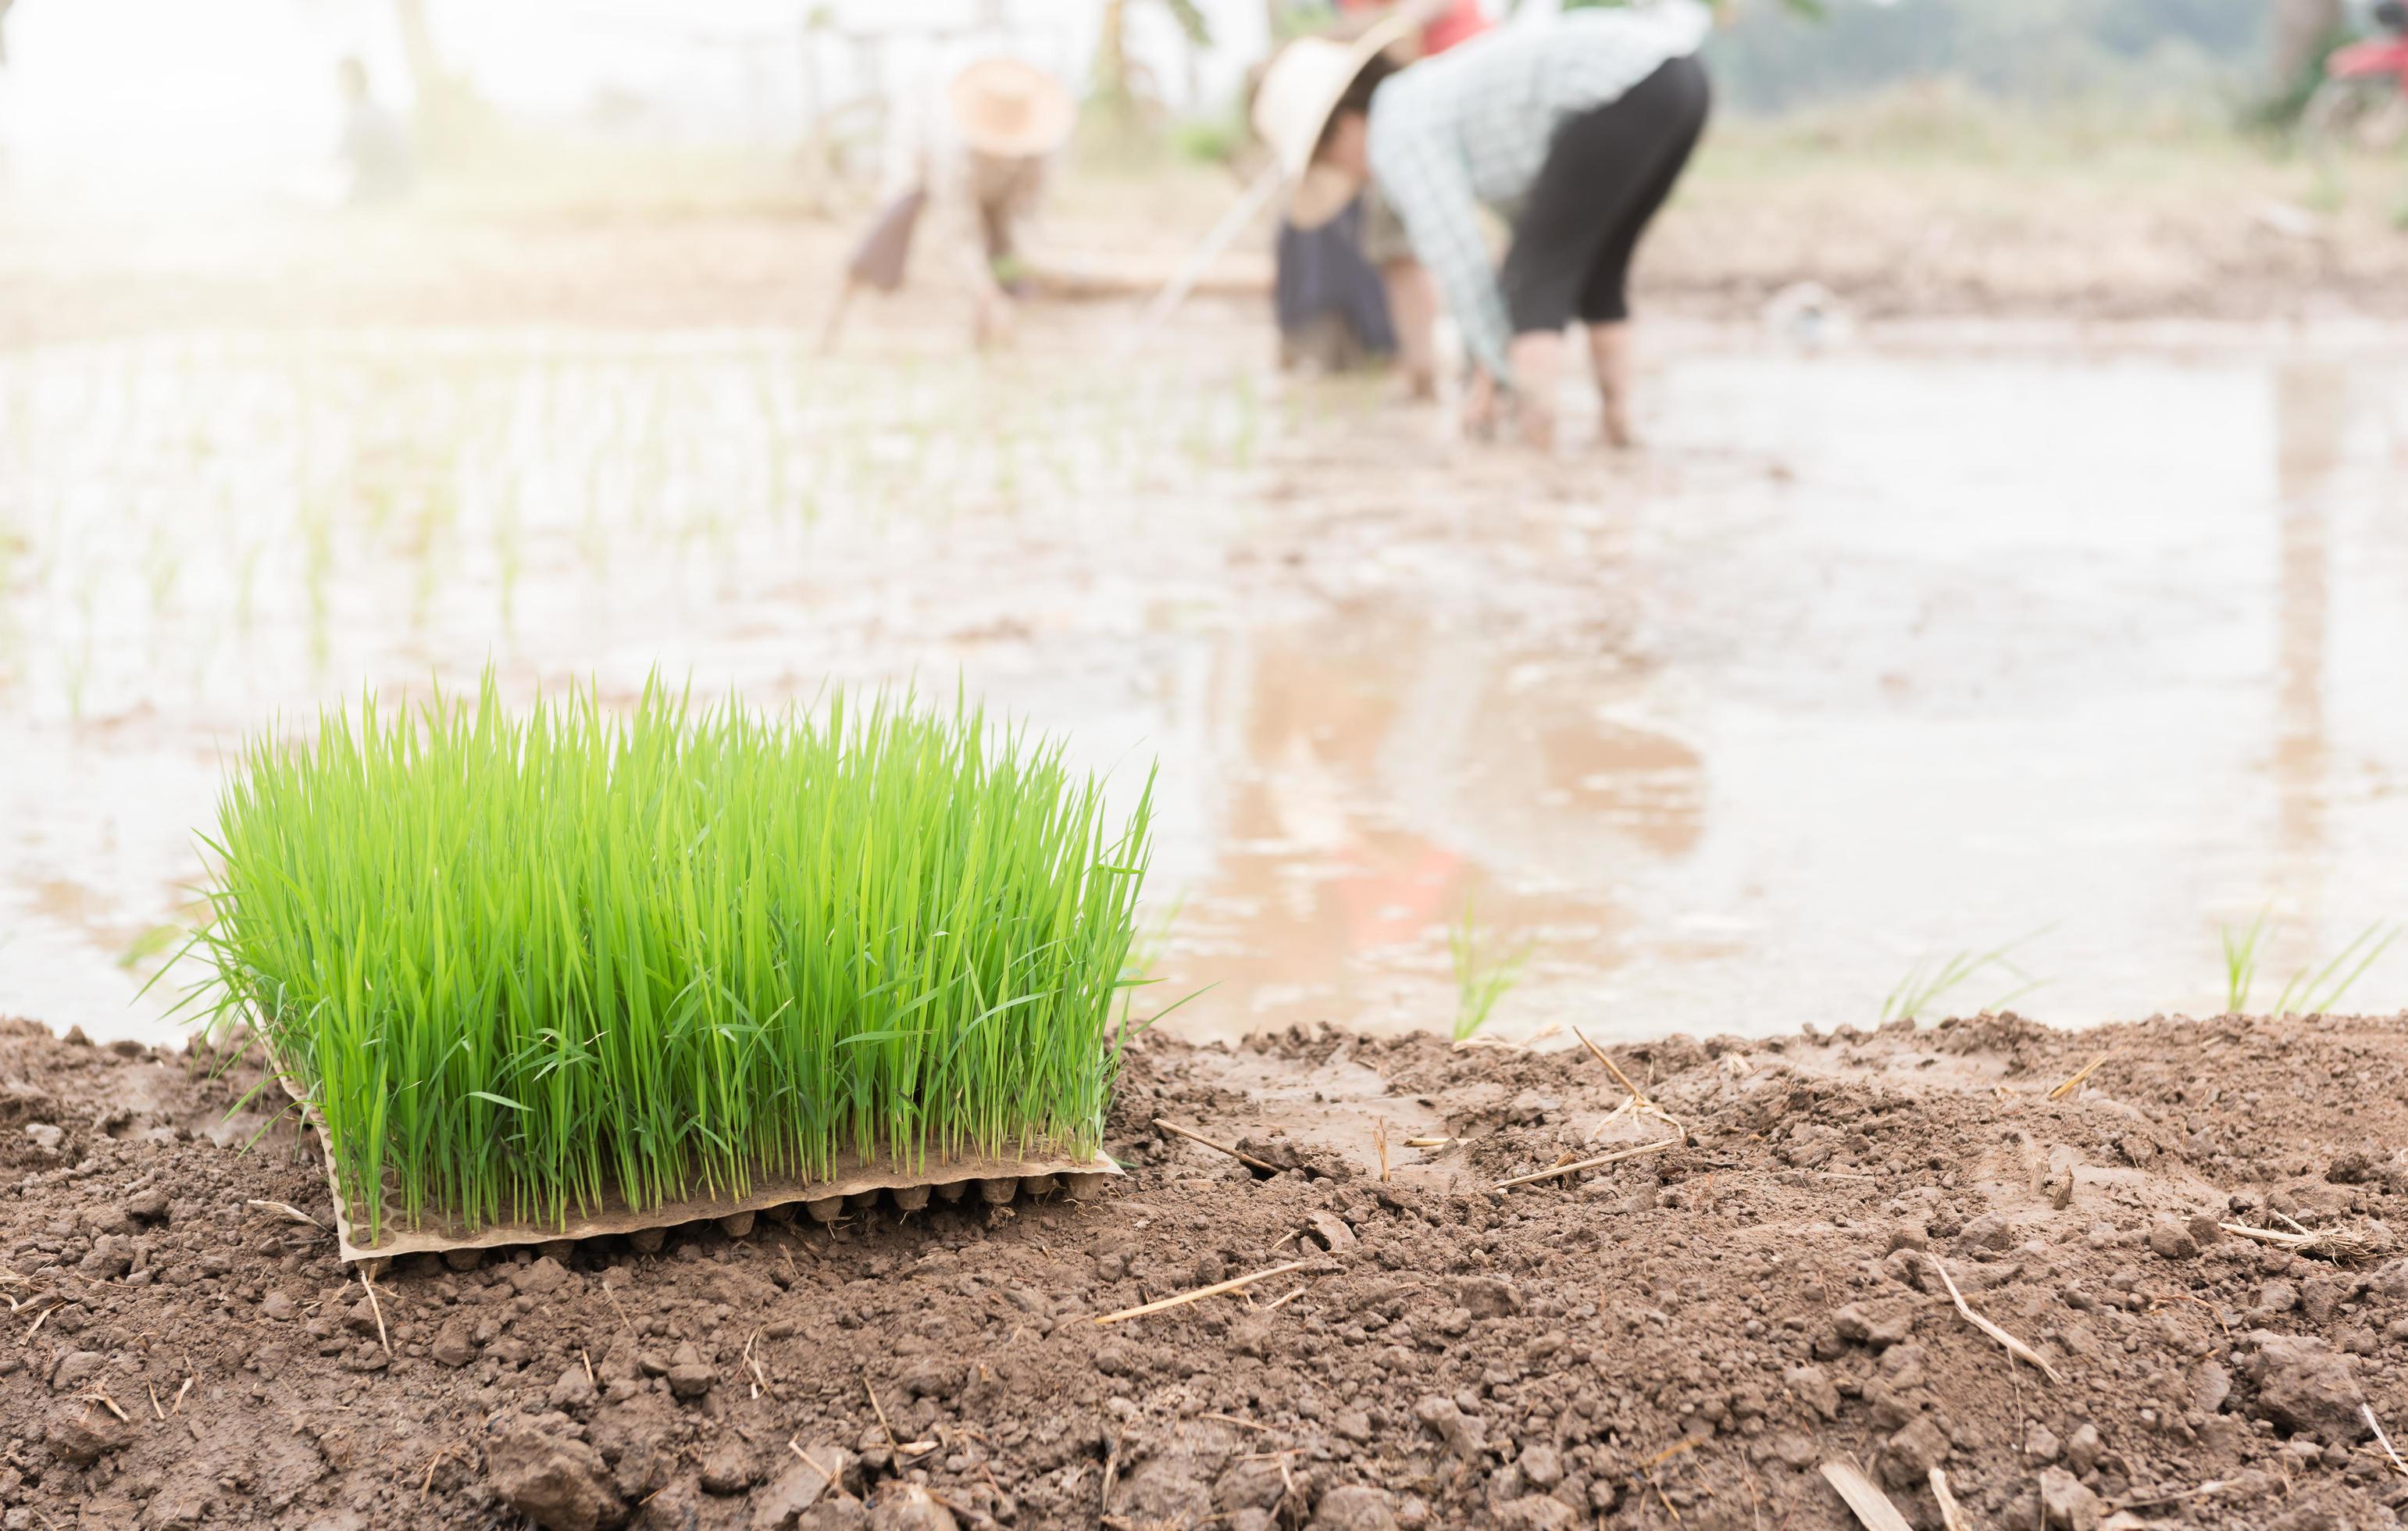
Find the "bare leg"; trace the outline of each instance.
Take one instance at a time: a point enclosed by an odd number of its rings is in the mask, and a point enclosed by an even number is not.
[[[833,352],[837,345],[846,315],[858,285],[853,279],[848,276],[824,322],[818,348],[822,355]]]
[[[1600,429],[1603,441],[1617,449],[1627,449],[1636,445],[1629,420],[1631,372],[1630,325],[1627,320],[1589,325],[1588,336],[1594,371],[1602,404]]]
[[[1381,269],[1398,345],[1398,361],[1410,398],[1424,402],[1437,396],[1433,333],[1439,303],[1433,279],[1420,263],[1408,259],[1389,262]]]
[[[1562,370],[1563,336],[1556,331],[1527,331],[1514,336],[1507,355],[1512,373],[1520,433],[1525,444],[1543,450],[1552,447],[1554,436],[1554,408]]]

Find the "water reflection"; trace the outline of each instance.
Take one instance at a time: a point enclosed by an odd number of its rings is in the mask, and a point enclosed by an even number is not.
[[[882,362],[816,371],[790,338],[519,336],[142,344],[0,357],[0,1007],[104,1035],[158,1032],[158,997],[129,1010],[154,930],[181,917],[225,749],[273,716],[498,665],[514,693],[574,675],[627,696],[655,665],[773,704],[838,680],[952,681],[1076,740],[1088,765],[1163,760],[1160,901],[1186,894],[1163,976],[1219,987],[1173,1023],[1223,1036],[1297,1020],[1442,1027],[1454,1011],[1445,930],[1471,896],[1494,948],[1537,951],[1498,1025],[1715,1032],[1867,1020],[1913,961],[2052,929],[2018,957],[2049,982],[2028,1005],[2058,1021],[2219,1005],[2216,928],[2277,906],[2272,983],[2400,909],[2394,869],[2408,853],[2407,375],[2394,358],[2312,353],[1836,355],[1813,362],[1703,347],[1665,368],[1657,445],[1638,465],[1460,453],[1362,404],[1272,396],[1248,354],[1205,380],[1168,372],[1066,390],[1010,369],[939,375]],[[2355,999],[2397,1004],[2406,948],[2370,971]]]
[[[2325,842],[2325,803],[2329,751],[2325,711],[2329,642],[2328,595],[2331,510],[2327,499],[2344,458],[2351,405],[2347,374],[2329,363],[2294,362],[2277,368],[2274,378],[2276,522],[2278,533],[2278,584],[2276,721],[2272,764],[2278,785],[2280,838],[2291,868],[2285,880],[2292,895],[2314,908],[2316,874]]]
[[[1612,962],[1612,931],[1625,920],[1611,891],[1635,863],[1681,857],[1698,843],[1703,813],[1702,758],[1689,743],[1610,712],[1643,700],[1618,665],[1484,639],[1475,622],[1421,601],[1342,602],[1316,622],[1240,634],[1218,654],[1208,734],[1230,743],[1216,866],[1188,901],[1172,983],[1219,981],[1247,1001],[1217,1008],[1216,1032],[1348,1013],[1372,1023],[1446,1024],[1452,1016],[1443,933],[1471,904],[1479,925],[1501,944],[1544,930],[1550,961],[1589,967]]]

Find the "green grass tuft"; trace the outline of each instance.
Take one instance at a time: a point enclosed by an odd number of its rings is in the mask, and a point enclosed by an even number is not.
[[[2220,934],[2225,964],[2227,996],[2225,1014],[2244,1014],[2256,980],[2271,905],[2261,909],[2250,926],[2237,937],[2229,926],[2223,928]]]
[[[1453,1026],[1453,1039],[1460,1043],[1484,1029],[1498,1004],[1519,981],[1522,969],[1534,948],[1527,944],[1499,959],[1482,957],[1472,896],[1468,894],[1462,916],[1448,931],[1451,961],[1457,988],[1458,1004]]]
[[[2400,935],[2399,926],[2386,930],[2377,923],[2370,925],[2320,968],[2301,968],[2285,985],[2268,1014],[2329,1014]],[[2227,979],[2226,1014],[2246,1014],[2269,932],[2270,906],[2262,909],[2250,926],[2237,937],[2229,926],[2221,932]]]
[[[1985,952],[1959,952],[1942,960],[1917,959],[1885,998],[1880,1013],[1883,1023],[1918,1018],[1941,999],[1984,971],[1994,969],[2009,976],[2014,986],[1983,1007],[1993,1013],[2045,984],[2046,980],[2035,979],[2011,960],[2009,954],[2045,932],[2044,928]]]
[[[380,1185],[409,1224],[561,1223],[572,1210],[744,1193],[759,1176],[824,1177],[845,1161],[1095,1151],[1128,1031],[1125,969],[1150,840],[1152,781],[1125,819],[1107,813],[1099,782],[1068,770],[1058,748],[962,706],[934,716],[888,694],[764,717],[731,702],[707,709],[654,682],[627,719],[606,716],[589,691],[507,712],[488,675],[477,699],[325,715],[313,746],[251,742],[220,804],[210,919],[196,941],[215,962],[215,980],[194,993],[221,1031],[253,1021],[322,1115],[347,1192]],[[382,1238],[379,1207],[356,1207],[370,1244]]]
[[[2300,969],[2285,986],[2270,1013],[2277,1017],[2288,1014],[2329,1014],[2367,969],[2393,942],[2399,934],[2398,926],[2386,931],[2378,923],[2371,924],[2319,970]],[[2355,957],[2358,959],[2345,973],[2341,970]]]

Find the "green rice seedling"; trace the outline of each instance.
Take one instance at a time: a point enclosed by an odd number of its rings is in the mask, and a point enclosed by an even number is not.
[[[2319,970],[2301,969],[2286,983],[2270,1013],[2276,1016],[2298,1013],[2329,1014],[2373,962],[2393,943],[2401,930],[2396,926],[2386,932],[2380,924],[2371,924]],[[2355,957],[2358,960],[2344,974],[2342,970]]]
[[[409,1226],[550,1225],[609,1206],[742,1195],[761,1178],[824,1179],[848,1163],[1094,1152],[1130,1027],[1125,993],[1136,904],[1150,852],[1152,780],[1124,815],[1051,744],[961,704],[933,714],[887,694],[762,717],[733,702],[703,708],[654,680],[624,720],[604,714],[590,690],[506,711],[488,674],[476,698],[328,713],[308,745],[264,737],[248,744],[219,805],[208,921],[196,937],[215,972],[191,997],[220,1033],[251,1025],[323,1121],[331,1156],[371,1246],[382,1237],[385,1200]]]
[[[1484,959],[1480,952],[1473,896],[1468,893],[1461,920],[1449,927],[1449,950],[1457,990],[1457,1007],[1453,1026],[1453,1039],[1460,1043],[1478,1033],[1487,1023],[1500,999],[1519,982],[1523,967],[1534,948],[1527,944],[1500,959]]]
[[[2254,987],[2271,906],[2263,908],[2243,935],[2237,941],[2229,926],[2223,928],[2220,934],[2226,969],[2227,1014],[2243,1014]]]
[[[121,970],[129,970],[179,946],[186,937],[186,932],[179,926],[169,924],[158,924],[147,928],[127,944],[119,955],[116,965]]]
[[[1125,965],[1125,971],[1133,980],[1149,980],[1168,952],[1175,926],[1184,908],[1187,895],[1182,890],[1164,907],[1148,917],[1133,936]]]
[[[2016,985],[1984,1007],[1994,1012],[2041,986],[2045,980],[2036,980],[2009,959],[2009,953],[2042,933],[2035,933],[1985,952],[1958,952],[1942,960],[1917,959],[1886,997],[1881,1010],[1882,1023],[1914,1019],[1979,973],[1993,969],[2011,975]]]

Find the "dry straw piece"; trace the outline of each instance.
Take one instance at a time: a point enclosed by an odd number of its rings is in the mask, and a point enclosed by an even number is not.
[[[1109,1314],[1097,1316],[1093,1322],[1100,1327],[1192,1303],[1209,1297],[1241,1290],[1257,1281],[1316,1265],[1314,1260],[1290,1262]]]
[[[626,719],[607,715],[590,689],[509,713],[488,675],[476,700],[322,716],[313,743],[253,742],[220,804],[204,947],[217,975],[194,993],[222,1034],[249,1028],[324,1144],[346,1257],[628,1231],[889,1187],[1111,1172],[1098,1140],[1131,1022],[1127,958],[1149,841],[1151,784],[1116,818],[1098,781],[1069,771],[1059,748],[961,707],[930,715],[898,696],[760,717],[734,702],[701,709],[654,680]]]
[[[1824,1462],[1818,1470],[1868,1531],[1914,1531],[1912,1525],[1890,1499],[1854,1462],[1843,1458]]]
[[[2408,1478],[2408,1460],[2402,1459],[2370,1404],[2361,1401],[2360,1412],[2379,1442],[2392,1468],[2403,1478]]]
[[[2308,1229],[2293,1221],[2293,1232],[2233,1223],[2218,1223],[2220,1231],[2247,1239],[2275,1245],[2297,1254],[2315,1254],[2344,1264],[2372,1259],[2389,1251],[2390,1241],[2374,1234],[2344,1229]]]
[[[1956,1309],[1965,1320],[1997,1342],[2014,1357],[2021,1360],[2040,1370],[2053,1382],[2061,1382],[2062,1379],[2037,1352],[1999,1325],[1972,1309],[1960,1293],[1942,1261],[1938,1256],[1927,1254],[1927,1258],[1938,1272]]]
[[[2078,1092],[2096,1070],[2111,1058],[2112,1052],[2102,1052],[2076,1072],[2049,1091],[2045,1098],[2054,1101],[2062,1101]]]
[[[1684,1139],[1675,1137],[1604,1155],[1562,1163],[1544,1169],[1498,1182],[1495,1188],[1499,1191],[1584,1172],[1678,1147]]]
[[[1955,1497],[1943,1468],[1935,1465],[1928,1472],[1928,1481],[1942,1514],[1943,1531],[1974,1531],[1971,1523]]]

